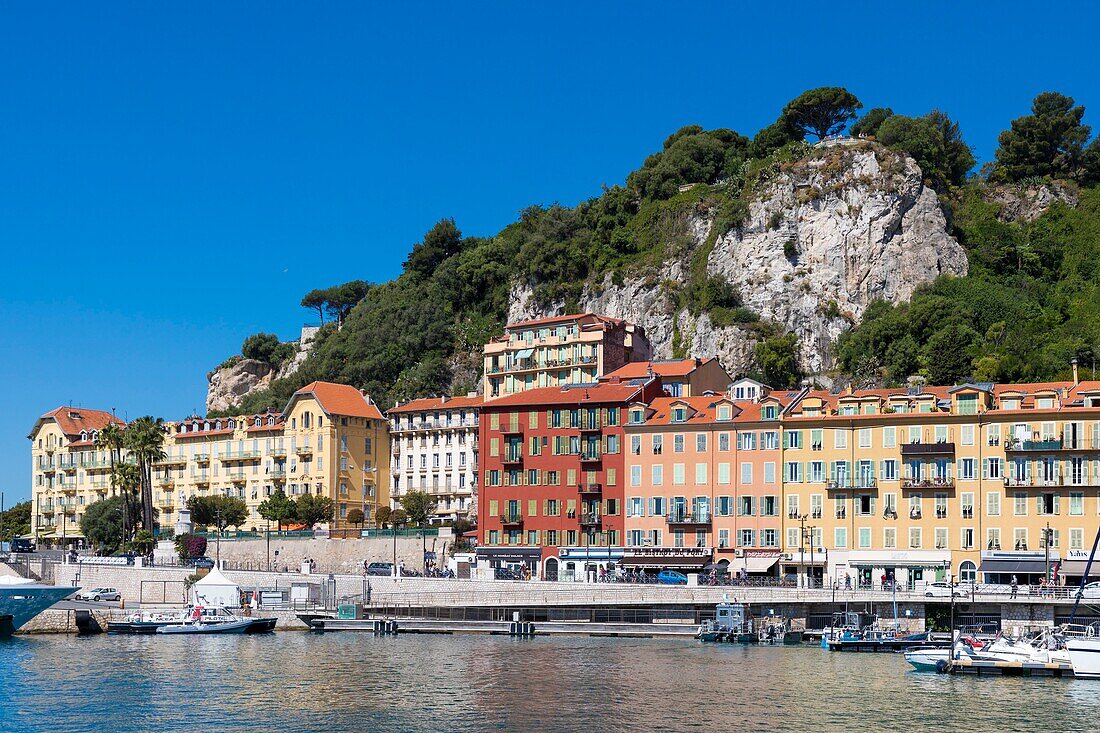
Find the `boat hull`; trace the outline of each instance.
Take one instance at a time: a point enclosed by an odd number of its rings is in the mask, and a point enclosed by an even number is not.
[[[238,621],[207,624],[188,624],[168,625],[157,629],[156,633],[164,635],[205,634],[244,634],[250,623],[249,621]]]
[[[907,662],[919,671],[944,671],[950,661],[950,650],[946,648],[931,648],[904,651],[904,656]]]
[[[0,636],[9,636],[40,613],[79,589],[68,587],[49,586],[36,583],[35,584],[4,586],[0,587]]]
[[[1100,637],[1089,637],[1085,638],[1071,638],[1066,640],[1066,644],[1075,677],[1089,679],[1100,679]]]
[[[182,626],[184,622],[178,621],[125,621],[121,622],[110,622],[107,629],[108,633],[132,635],[146,635],[158,633],[158,629],[171,626]],[[243,633],[250,634],[274,632],[277,620],[273,618],[259,618],[257,619],[249,619],[249,623]]]

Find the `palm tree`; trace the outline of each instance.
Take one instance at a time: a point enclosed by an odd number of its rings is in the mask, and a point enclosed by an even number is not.
[[[113,484],[118,487],[123,499],[123,523],[124,533],[123,542],[129,541],[130,535],[131,520],[133,516],[134,494],[141,486],[139,467],[132,463],[118,463],[112,473]]]
[[[98,450],[107,450],[110,467],[111,496],[116,495],[116,467],[121,461],[121,455],[124,439],[122,428],[116,423],[109,423],[96,435],[95,446]],[[127,536],[127,508],[123,513],[123,529],[124,541]]]
[[[151,416],[143,416],[131,422],[125,432],[126,446],[137,461],[140,479],[143,528],[153,532],[154,516],[152,486],[152,467],[155,462],[166,457],[163,446],[165,436],[162,418],[155,418]]]

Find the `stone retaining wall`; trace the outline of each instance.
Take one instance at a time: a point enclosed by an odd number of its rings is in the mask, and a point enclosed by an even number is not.
[[[394,538],[318,539],[272,537],[269,545],[266,539],[222,541],[220,555],[226,568],[240,567],[246,569],[269,569],[268,557],[277,569],[299,570],[303,558],[312,558],[316,563],[318,572],[361,574],[364,562],[394,562]],[[423,566],[423,548],[441,555],[445,544],[449,553],[452,540],[435,537],[398,537],[396,545],[397,560],[412,569],[420,570]],[[211,539],[208,543],[207,555],[213,558],[216,554],[215,543]]]

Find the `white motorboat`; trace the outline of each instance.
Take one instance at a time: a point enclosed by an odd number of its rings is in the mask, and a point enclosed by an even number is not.
[[[241,621],[245,622],[245,633],[259,633],[273,631],[276,623],[276,618],[264,618],[242,617],[223,606],[189,606],[177,612],[154,611],[138,612],[127,617],[124,621],[110,622],[108,626],[108,632],[118,634],[146,634],[161,633],[160,629],[177,627],[199,623],[205,626]]]
[[[156,634],[242,634],[246,632],[251,623],[251,619],[239,618],[236,620],[232,620],[212,622],[200,620],[181,624],[162,626],[156,629]]]
[[[1100,627],[1096,624],[1089,626],[1066,627],[1066,634],[1065,645],[1072,665],[1075,677],[1087,679],[1100,679]]]
[[[40,613],[79,589],[71,587],[46,585],[33,580],[11,575],[2,575],[0,579],[0,637],[9,636]]]

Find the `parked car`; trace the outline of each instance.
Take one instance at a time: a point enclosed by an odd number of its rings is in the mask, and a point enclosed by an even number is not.
[[[394,575],[394,565],[390,562],[374,562],[369,564],[366,571],[367,575],[376,576],[383,576],[388,577]]]
[[[190,567],[210,569],[215,566],[215,561],[212,559],[204,556],[202,557],[188,559],[185,564]]]
[[[964,597],[970,594],[970,588],[957,584],[951,584],[947,582],[931,582],[926,585],[924,593],[925,597],[941,597],[945,598],[958,597]]]
[[[661,570],[657,575],[657,580],[659,584],[680,585],[687,585],[687,577],[685,574],[669,569]]]
[[[104,601],[121,601],[121,596],[117,589],[110,587],[97,587],[89,590],[80,592],[76,596],[76,600],[93,601],[97,602]]]
[[[10,543],[10,552],[15,553],[34,553],[36,548],[33,541],[28,539],[15,538]]]
[[[1082,597],[1093,599],[1100,598],[1100,581],[1095,581],[1085,585],[1082,591]]]

